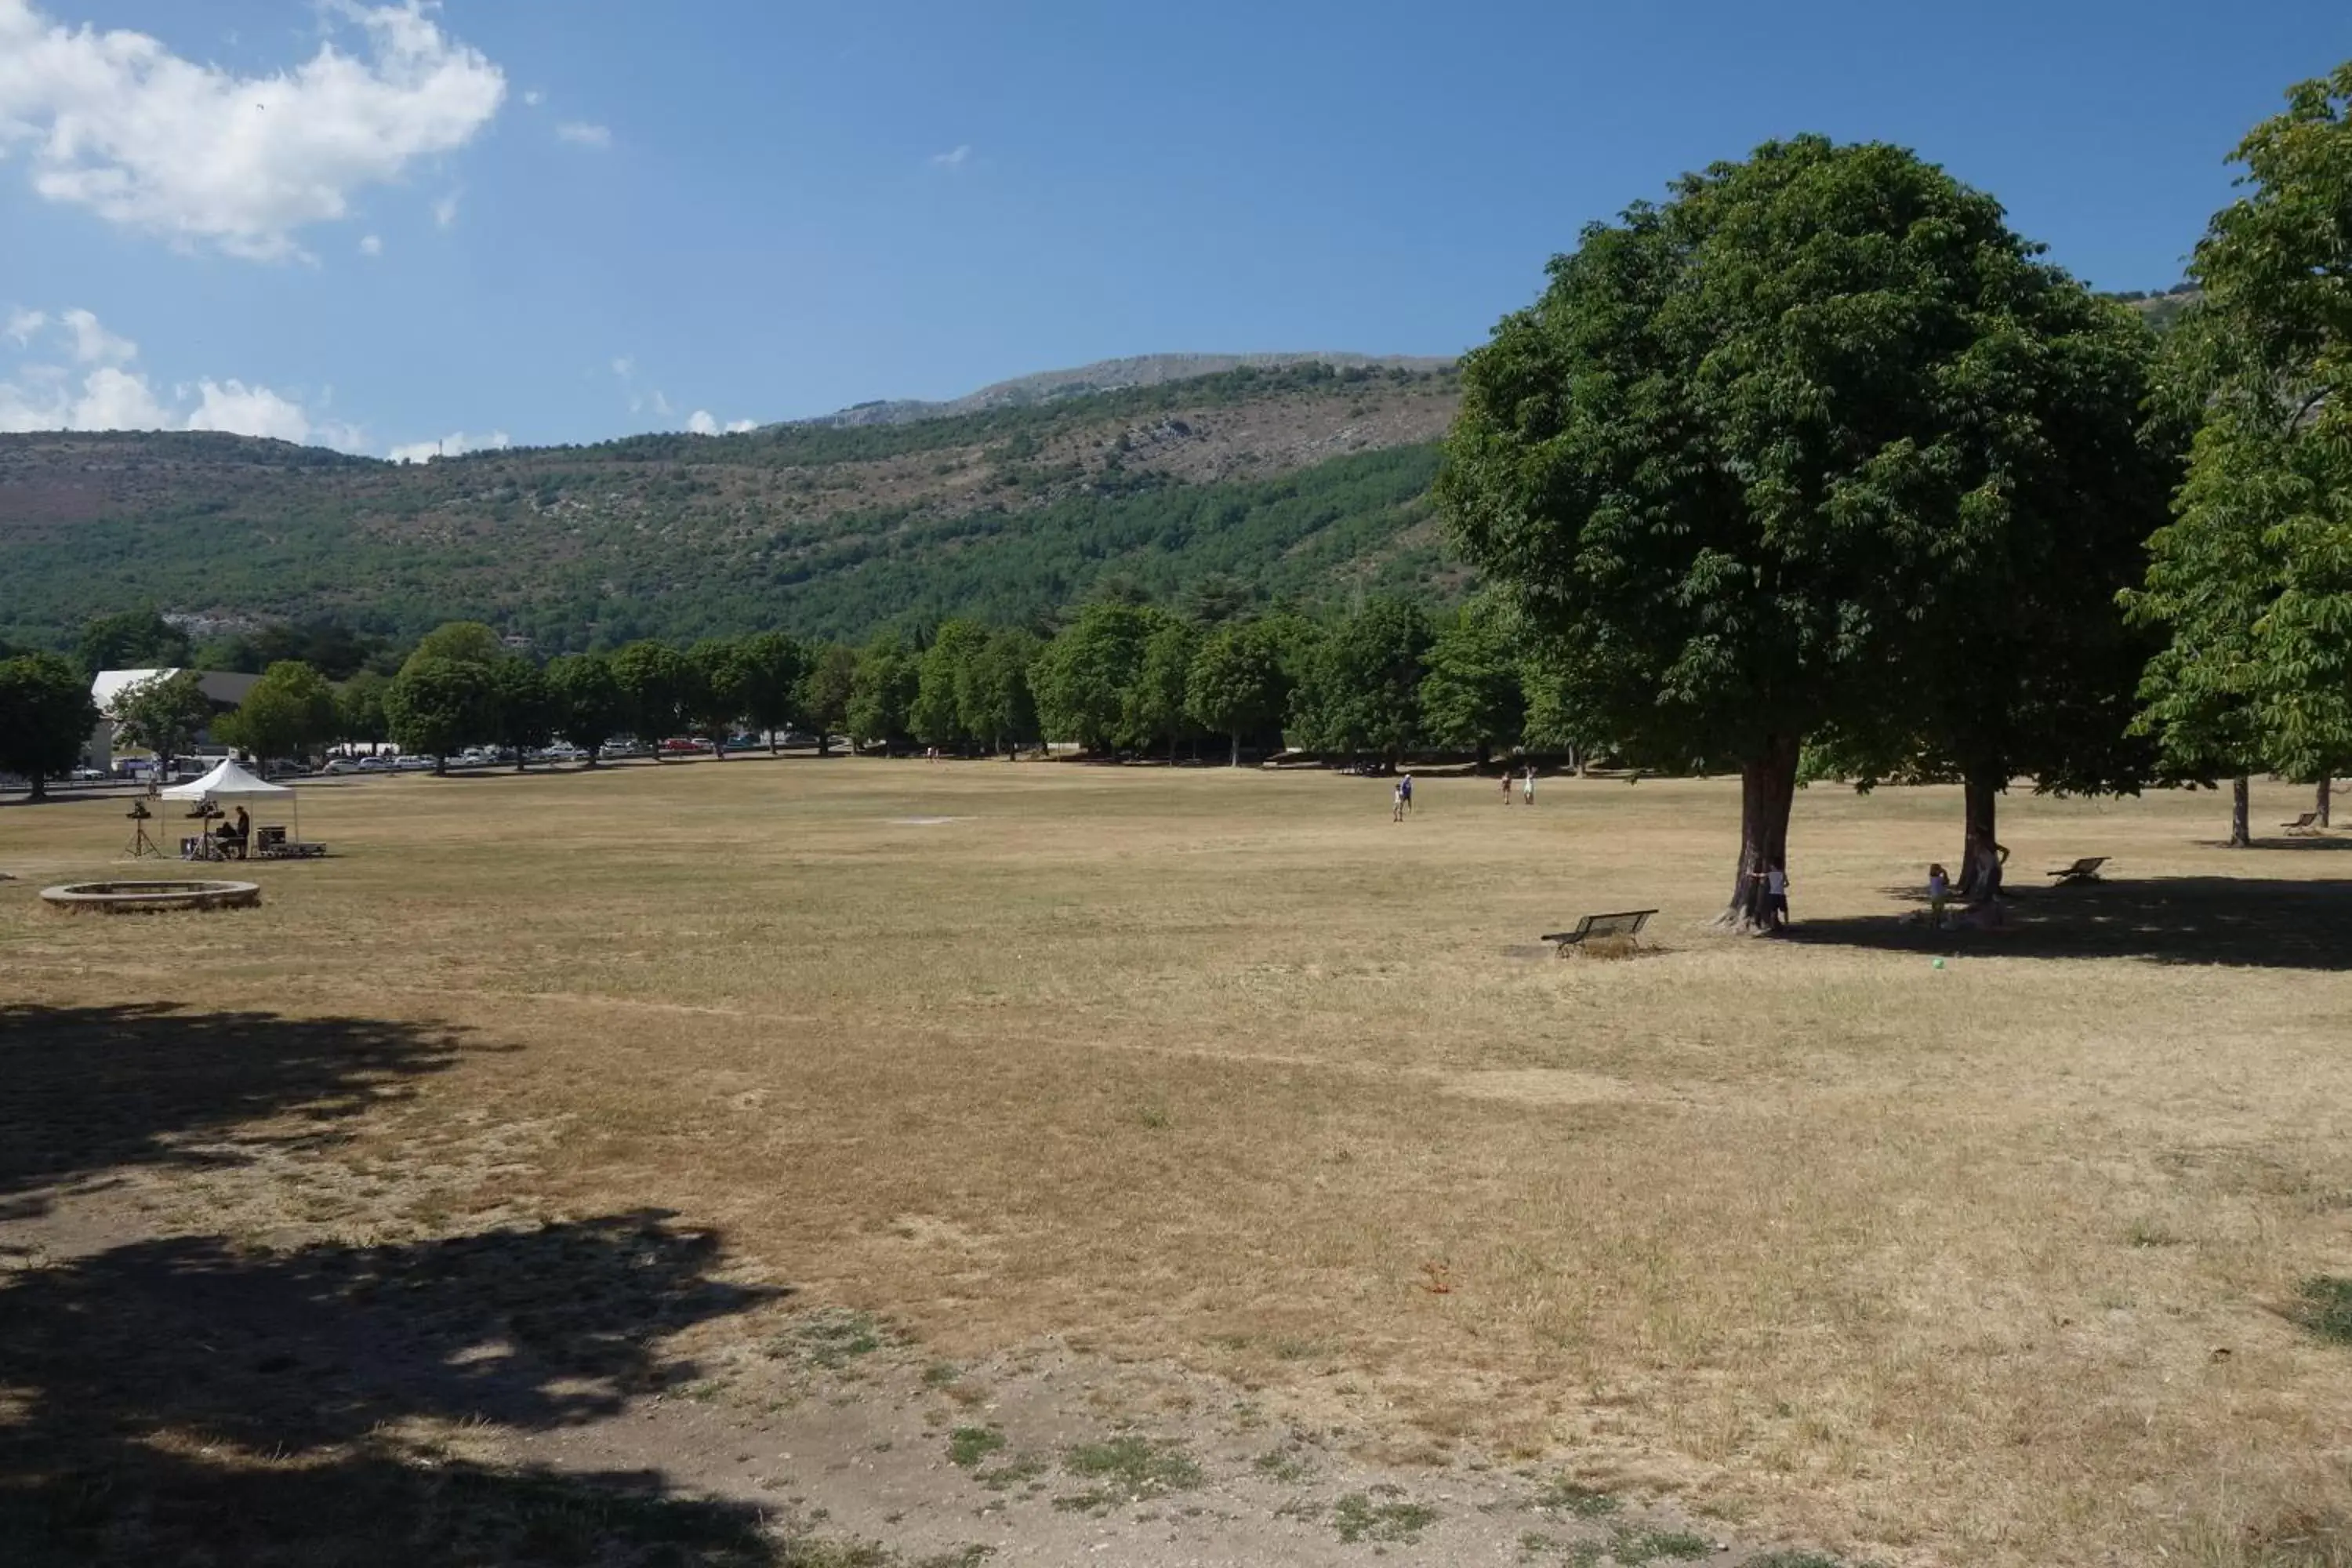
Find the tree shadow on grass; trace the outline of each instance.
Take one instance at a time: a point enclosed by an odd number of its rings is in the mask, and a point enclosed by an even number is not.
[[[787,1293],[712,1279],[719,1243],[652,1211],[387,1247],[319,1244],[286,1253],[248,1255],[210,1237],[146,1240],[13,1276],[0,1299],[0,1534],[12,1563],[310,1563],[408,1568],[421,1563],[766,1563],[781,1549],[754,1509],[671,1495],[656,1473],[576,1475],[507,1468],[438,1446],[451,1427],[481,1421],[530,1431],[567,1426],[617,1412],[630,1397],[696,1377],[697,1368],[660,1349],[667,1335]]]
[[[2136,958],[2171,963],[2203,963],[2334,971],[2352,970],[2352,880],[2289,880],[2241,878],[2196,877],[2106,880],[2068,887],[2025,889],[2007,903],[2007,924],[2002,930],[1936,931],[1892,914],[1803,921],[1791,926],[1781,940],[1805,944],[1946,955],[1957,952],[2049,959]]]
[[[464,1050],[494,1048],[464,1044],[457,1031],[438,1026],[351,1017],[299,1018],[263,1011],[203,1012],[159,1002],[83,1008],[0,1004],[0,1195],[92,1184],[112,1171],[133,1165],[215,1166],[247,1162],[262,1149],[309,1146],[339,1137],[341,1124],[373,1106],[407,1095],[406,1079],[448,1068]]]

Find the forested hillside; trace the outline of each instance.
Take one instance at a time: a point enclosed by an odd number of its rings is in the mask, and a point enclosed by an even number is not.
[[[56,646],[92,616],[146,601],[167,612],[228,623],[333,616],[376,633],[410,637],[450,617],[476,617],[555,648],[784,626],[803,636],[854,637],[890,622],[964,614],[1011,623],[1051,614],[1112,575],[1160,595],[1215,573],[1308,605],[1343,601],[1367,586],[1443,594],[1457,585],[1441,559],[1427,495],[1458,389],[1450,369],[1317,363],[1258,368],[908,423],[782,426],[736,437],[654,436],[583,447],[515,449],[403,467],[279,443],[204,434],[56,433],[0,437],[0,637]]]

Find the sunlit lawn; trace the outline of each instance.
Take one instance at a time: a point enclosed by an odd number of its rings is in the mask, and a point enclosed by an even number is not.
[[[64,917],[37,903],[41,883],[127,874],[121,801],[0,811],[0,968],[7,1000],[58,1006],[144,1001],[449,1025],[467,1048],[364,1116],[348,1142],[157,1186],[156,1226],[247,1238],[437,1237],[500,1217],[670,1208],[815,1299],[885,1310],[950,1355],[1061,1333],[1106,1353],[1171,1358],[1386,1431],[1394,1454],[1532,1456],[1858,1552],[1958,1563],[2334,1562],[2261,1553],[2351,1506],[2352,1352],[2296,1321],[2307,1279],[2352,1274],[2352,858],[2344,840],[2224,851],[2227,801],[2206,793],[2118,803],[2005,802],[2017,929],[1944,935],[1901,924],[1930,859],[1957,860],[1957,792],[1809,790],[1796,808],[1792,940],[1722,939],[1706,928],[1730,887],[1738,794],[1729,781],[1544,781],[1537,807],[1503,806],[1491,781],[1425,779],[1413,821],[1390,823],[1387,784],[1319,773],[798,759],[625,767],[596,775],[325,781],[303,790],[302,829],[336,851],[316,864],[254,864],[263,909],[201,917]],[[1535,940],[1587,912],[1655,906],[1655,953],[1563,963]],[[2041,871],[2087,853],[2114,857],[2107,887],[2051,892]],[[2307,789],[2257,786],[2258,825],[2304,810]]]

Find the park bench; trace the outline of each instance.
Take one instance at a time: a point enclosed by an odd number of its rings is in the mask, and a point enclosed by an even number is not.
[[[2107,862],[2108,856],[2079,858],[2068,867],[2050,871],[2046,874],[2055,879],[2054,886],[2100,881],[2099,869]]]
[[[1562,958],[1593,939],[1621,938],[1638,947],[1638,938],[1649,919],[1658,911],[1653,909],[1586,915],[1581,917],[1573,931],[1543,934],[1541,941],[1554,943]]]
[[[2318,836],[2319,830],[2317,826],[2318,815],[2315,811],[2304,812],[2296,818],[2280,825],[2289,836]]]

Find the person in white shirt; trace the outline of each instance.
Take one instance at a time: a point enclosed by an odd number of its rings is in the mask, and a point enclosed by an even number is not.
[[[1769,926],[1775,931],[1783,931],[1789,922],[1788,888],[1789,880],[1784,867],[1775,862],[1762,871],[1750,873],[1751,877],[1765,883],[1764,912]]]

